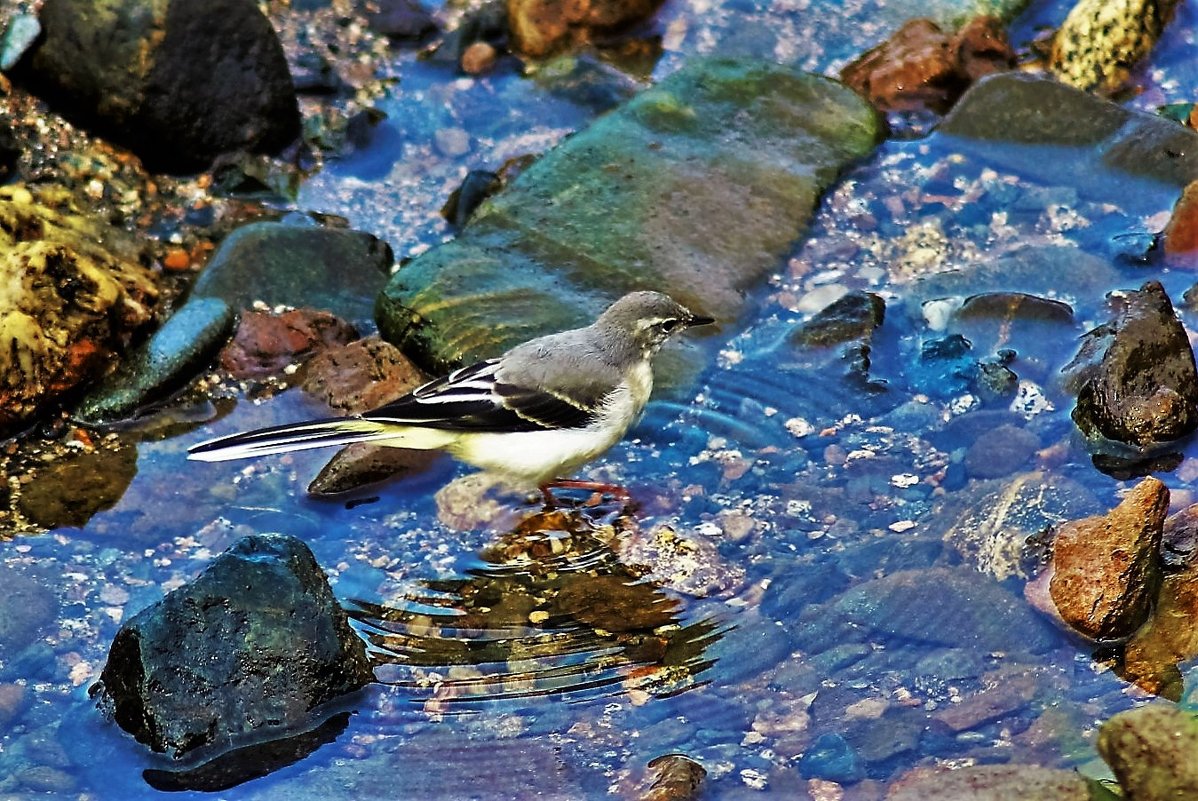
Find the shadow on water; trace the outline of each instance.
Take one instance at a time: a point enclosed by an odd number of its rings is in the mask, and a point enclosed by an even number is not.
[[[346,605],[351,618],[367,641],[379,681],[426,696],[426,707],[448,712],[448,706],[537,696],[565,696],[578,701],[599,694],[643,693],[664,698],[705,684],[697,678],[714,664],[704,653],[723,634],[719,623],[710,617],[687,623],[681,603],[619,561],[608,543],[628,521],[620,512],[600,508],[547,510],[532,515],[484,551],[465,577],[422,581],[426,593],[408,595],[396,606],[357,599]]]

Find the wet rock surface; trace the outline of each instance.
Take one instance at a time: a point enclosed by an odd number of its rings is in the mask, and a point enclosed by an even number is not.
[[[232,331],[235,318],[233,309],[217,298],[199,298],[182,306],[146,341],[126,355],[117,368],[91,389],[80,402],[75,412],[77,419],[90,424],[103,424],[130,417],[150,403],[164,400],[173,392],[181,388],[208,366]]]
[[[1102,725],[1097,742],[1098,751],[1110,766],[1127,798],[1146,801],[1164,801],[1198,796],[1198,763],[1194,760],[1198,749],[1198,722],[1191,713],[1169,704],[1159,703],[1119,713]]]
[[[220,154],[243,150],[273,152],[292,141],[299,133],[299,114],[286,61],[271,25],[254,3],[243,0],[155,0],[149,3],[132,0],[97,5],[86,0],[46,0],[38,16],[45,36],[24,61],[24,77],[59,108],[132,148],[152,170],[188,172],[205,168]]]
[[[1145,621],[1161,580],[1158,551],[1169,500],[1169,492],[1159,480],[1148,478],[1141,482],[1118,506],[1105,516],[1087,518],[1064,524],[1057,530],[1053,547],[1053,573],[1049,586],[1052,598],[1063,619],[1082,634],[1095,639],[1119,638],[1131,634]]]
[[[3,588],[0,604],[3,613],[0,617],[0,648],[8,660],[36,641],[44,629],[52,623],[58,614],[59,604],[53,593],[39,581],[9,568],[0,568],[0,584]],[[14,705],[12,691],[8,690],[6,695]]]
[[[315,708],[362,687],[373,678],[362,643],[354,634],[309,549],[298,539],[275,534],[250,536],[237,542],[198,577],[130,619],[115,637],[97,689],[116,722],[152,749],[179,758],[197,752],[204,755],[296,734],[312,725],[310,715]]]
[[[744,306],[743,290],[757,282],[792,241],[820,191],[846,163],[871,151],[880,132],[875,114],[854,93],[828,80],[757,62],[712,60],[688,67],[603,118],[539,160],[477,213],[462,236],[425,254],[397,272],[379,301],[379,330],[432,373],[492,355],[533,336],[586,324],[610,301],[632,288],[660,288],[720,319],[733,319]],[[735,145],[711,136],[734,118],[741,120]],[[466,318],[453,312],[468,295],[472,314]],[[694,151],[692,143],[702,135],[710,149]],[[731,200],[752,195],[760,201],[750,204]]]
[[[1099,0],[1078,0],[1053,38],[1050,59],[1050,69],[1059,80],[1083,90],[1094,89],[1110,93],[1122,87],[1129,77],[1130,71],[1153,48],[1173,13],[1177,0],[1121,0],[1117,2],[1103,2]]]
[[[279,314],[251,311],[242,314],[232,341],[221,351],[220,366],[236,379],[261,378],[279,374],[290,365],[297,365],[316,352],[337,345],[344,345],[357,339],[357,331],[350,325],[330,313],[311,309],[297,309]]]
[[[521,54],[539,58],[585,43],[593,37],[617,31],[647,18],[661,5],[662,0],[584,0],[572,3],[562,3],[551,0],[507,0],[506,4],[513,49]]]
[[[1150,618],[1129,640],[1124,649],[1121,672],[1125,679],[1135,683],[1149,692],[1176,701],[1182,698],[1185,685],[1181,667],[1198,655],[1198,634],[1193,623],[1198,617],[1198,572],[1192,564],[1181,572],[1167,574],[1162,582]]]
[[[137,472],[137,451],[133,446],[112,447],[106,442],[102,447],[73,452],[33,471],[32,481],[21,489],[16,506],[31,523],[47,528],[62,527],[82,527],[97,513],[116,504],[129,486]]]
[[[647,791],[639,796],[639,801],[690,801],[697,798],[707,771],[694,760],[682,754],[669,754],[652,759],[648,764],[648,769],[656,774],[651,786]]]
[[[1031,765],[980,765],[948,771],[916,774],[902,779],[890,788],[885,797],[887,801],[1003,801],[1014,798],[1030,801],[1094,801],[1090,791],[1090,783],[1076,772],[1052,769]]]
[[[124,236],[96,220],[78,218],[71,213],[40,202],[27,190],[20,186],[0,189],[0,244],[3,248],[3,272],[6,277],[0,296],[0,406],[0,431],[21,423],[45,406],[94,377],[140,328],[149,322],[160,292],[148,270],[140,265],[136,249]]]
[[[1121,298],[1117,319],[1088,333],[1074,362],[1066,368],[1070,381],[1078,387],[1073,419],[1087,436],[1100,437],[1140,448],[1148,448],[1183,437],[1198,427],[1198,371],[1186,331],[1176,316],[1168,296],[1159,282],[1149,282],[1138,291],[1126,292]]]
[[[375,296],[385,283],[393,258],[390,246],[366,232],[279,223],[255,223],[240,228],[221,243],[195,284],[192,297],[219,297],[239,312],[259,301],[271,306],[313,307],[331,313],[354,325],[370,325]]]

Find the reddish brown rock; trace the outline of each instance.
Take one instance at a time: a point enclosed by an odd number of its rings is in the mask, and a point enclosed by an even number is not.
[[[494,46],[489,43],[480,41],[470,44],[463,53],[460,62],[462,71],[470,75],[480,75],[490,71],[494,66],[498,57],[498,52]]]
[[[1198,571],[1192,569],[1179,574],[1168,575],[1163,581],[1152,617],[1138,630],[1125,647],[1122,675],[1125,679],[1138,685],[1147,691],[1174,700],[1180,700],[1184,685],[1178,664],[1198,656]]]
[[[1173,210],[1172,215],[1162,234],[1165,255],[1174,261],[1193,261],[1198,265],[1198,180],[1187,185]]]
[[[1000,20],[988,17],[977,17],[951,37],[929,19],[911,19],[888,40],[865,53],[841,71],[842,80],[867,98],[880,110],[902,111],[927,108],[940,112],[946,111],[972,82],[985,75],[1011,68],[1014,58]]]
[[[1157,554],[1160,544],[1169,498],[1167,487],[1155,478],[1146,478],[1114,509],[1105,516],[1096,516],[1066,523],[1058,530],[1053,549],[1053,573],[1049,587],[1053,602],[1064,620],[1081,633],[1095,639],[1121,638],[1131,634],[1146,620],[1150,605],[1160,585],[1161,575]]]
[[[428,380],[426,375],[394,346],[376,336],[324,349],[306,362],[300,372],[300,385],[307,392],[333,408],[352,413],[360,413],[379,407],[408,393]]]
[[[513,50],[527,56],[540,58],[584,44],[595,35],[612,33],[651,16],[664,0],[507,0],[508,17]]]
[[[1023,801],[1090,801],[1092,797],[1086,779],[1075,771],[1051,769],[1032,765],[1011,764],[1007,765],[978,765],[952,770],[917,768],[890,785],[885,801],[1009,801],[1014,798]]]
[[[287,366],[301,361],[321,349],[356,339],[358,335],[354,327],[328,312],[309,309],[298,309],[277,315],[269,312],[247,312],[243,313],[234,338],[221,353],[220,365],[237,379],[261,378],[281,373]]]

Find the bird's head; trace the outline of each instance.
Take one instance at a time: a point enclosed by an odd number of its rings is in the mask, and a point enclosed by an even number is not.
[[[610,306],[596,321],[596,326],[608,329],[627,337],[647,355],[655,352],[673,335],[687,328],[714,323],[712,318],[698,315],[662,293],[651,291],[637,291],[625,295]]]

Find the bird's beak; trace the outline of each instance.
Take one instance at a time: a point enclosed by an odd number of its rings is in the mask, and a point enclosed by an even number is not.
[[[686,324],[687,328],[708,325],[714,323],[715,318],[697,315],[693,315],[687,320]]]

